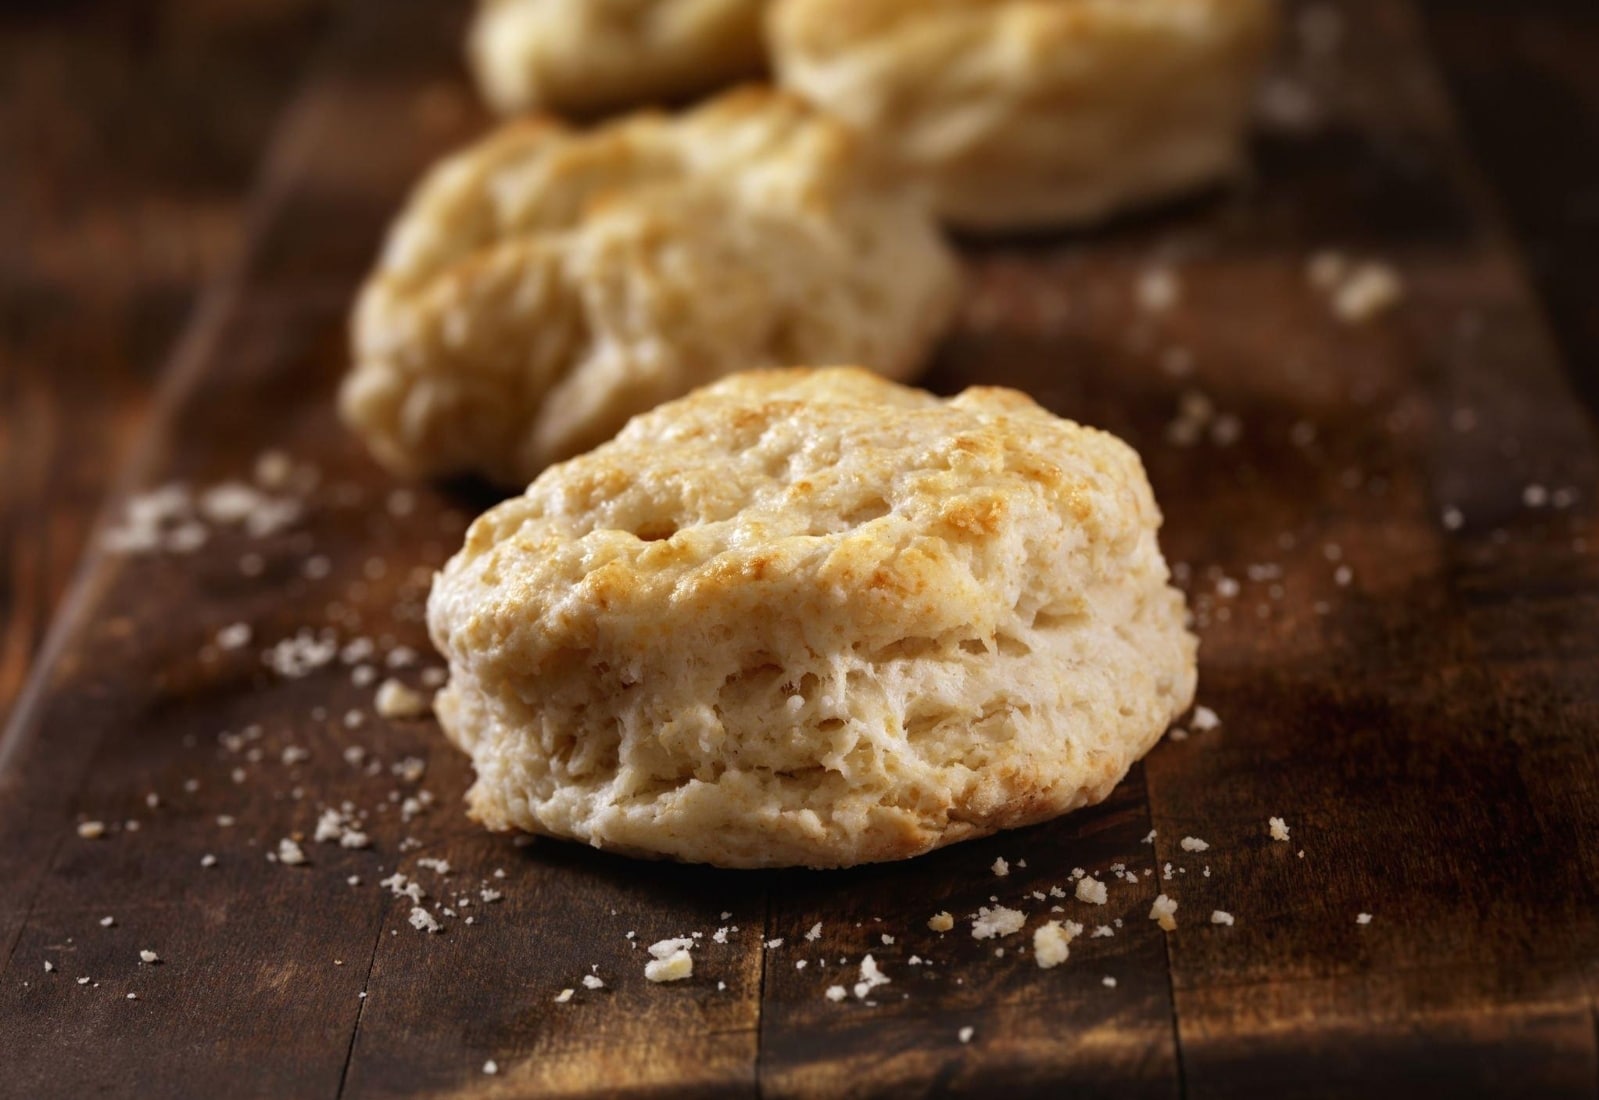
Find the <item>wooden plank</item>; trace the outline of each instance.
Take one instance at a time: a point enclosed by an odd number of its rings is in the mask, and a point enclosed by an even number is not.
[[[1092,909],[1072,898],[1074,866],[1099,874],[1118,862],[1139,872],[1152,868],[1141,777],[1136,771],[1108,802],[1063,822],[956,847],[903,865],[781,876],[774,880],[772,929],[783,947],[767,952],[761,1027],[762,1094],[768,1096],[865,1096],[921,1093],[931,1086],[950,1095],[1102,1095],[1171,1097],[1180,1091],[1164,945],[1145,917],[1156,891],[1152,876],[1133,886],[1111,885],[1112,904]],[[1078,938],[1065,965],[1044,971],[1029,956],[1030,934],[976,941],[966,915],[996,903],[1061,919],[1126,925],[1109,938]],[[852,989],[868,953],[892,982],[840,1005],[825,998],[830,984]],[[940,910],[958,917],[956,929],[938,935],[925,922]],[[997,878],[991,868],[997,858],[1007,858],[1009,873]],[[805,935],[818,924],[820,935],[813,943]]]
[[[1425,0],[1422,4],[1429,36],[1471,148],[1517,238],[1531,280],[1565,354],[1569,379],[1591,409],[1599,408],[1599,320],[1592,307],[1591,288],[1599,277],[1599,78],[1599,8],[1585,0],[1528,0],[1511,6],[1484,0]]]
[[[118,456],[126,454],[145,413],[155,374],[192,307],[197,288],[228,264],[242,243],[242,202],[268,129],[324,17],[328,0],[263,5],[242,0],[197,5],[171,0],[134,7],[99,1],[0,11],[0,239],[8,243],[0,257],[0,471],[0,721],[8,713],[81,551]]]
[[[1519,272],[1458,149],[1407,7],[1383,0],[1348,5],[1342,50],[1309,68],[1320,128],[1278,125],[1262,144],[1258,183],[1085,236],[966,246],[973,286],[964,320],[926,381],[944,392],[974,382],[1020,385],[1060,411],[1118,432],[1144,452],[1205,637],[1201,692],[1223,725],[1157,749],[1102,808],[902,865],[831,874],[734,874],[624,861],[547,841],[526,847],[482,834],[459,813],[469,769],[429,722],[378,720],[360,667],[420,682],[421,668],[383,655],[426,648],[418,611],[429,577],[481,502],[455,490],[397,486],[371,466],[332,417],[349,298],[402,191],[431,157],[479,125],[457,71],[458,12],[434,5],[357,0],[268,158],[245,265],[212,294],[170,379],[138,484],[245,480],[268,448],[315,467],[297,522],[255,539],[220,521],[195,553],[101,557],[90,566],[33,702],[0,749],[0,945],[0,1031],[12,1038],[3,1093],[172,1095],[881,1094],[1412,1094],[1441,1080],[1458,1096],[1593,1090],[1593,794],[1595,601],[1593,429],[1576,415]],[[1339,324],[1302,276],[1307,254],[1329,245],[1397,262],[1411,286],[1401,309],[1364,327]],[[1027,936],[975,941],[968,914],[995,901],[1114,928],[1114,936],[1078,939],[1062,968],[1039,970]],[[377,650],[284,677],[261,664],[260,651],[309,627]],[[693,983],[648,986],[641,943],[703,933]],[[351,850],[309,839],[322,810],[349,803],[372,847]],[[1117,864],[1131,872],[1103,910],[1047,891]],[[1168,438],[1185,390],[1205,393],[1219,412],[1193,446]],[[1181,300],[1163,314],[1136,305],[1139,279],[1160,267],[1178,272]],[[411,928],[412,902],[378,883],[395,871],[422,884],[441,935]],[[853,985],[868,951],[893,981],[835,1004],[824,990]],[[1145,918],[1157,890],[1179,897],[1181,928],[1167,937]],[[1530,508],[1521,499],[1533,480],[1576,501]],[[267,860],[299,833],[308,866]],[[218,632],[238,622],[253,629],[244,648],[222,648]],[[1292,845],[1266,839],[1270,814],[1290,819]],[[79,819],[109,822],[108,838],[78,839]],[[961,922],[941,937],[924,922],[941,909]],[[1235,913],[1233,928],[1206,923],[1212,907]]]
[[[1338,220],[1308,222],[1302,235],[1257,258],[1257,301],[1315,297],[1294,270],[1313,246],[1377,248],[1405,273],[1407,304],[1376,327],[1346,332],[1299,306],[1298,340],[1318,362],[1320,398],[1261,380],[1294,370],[1281,353],[1228,359],[1195,347],[1207,390],[1222,407],[1250,405],[1241,452],[1207,471],[1211,487],[1200,499],[1169,489],[1176,556],[1243,581],[1236,600],[1216,598],[1204,638],[1202,697],[1224,717],[1222,730],[1155,753],[1146,764],[1160,859],[1187,866],[1183,926],[1172,938],[1172,972],[1187,1093],[1198,1096],[1404,1094],[1422,1085],[1458,1096],[1591,1095],[1599,1068],[1593,1029],[1594,875],[1582,837],[1594,835],[1599,690],[1593,679],[1599,579],[1592,551],[1596,468],[1592,430],[1572,401],[1541,319],[1457,141],[1409,8],[1377,1],[1343,5],[1345,48],[1294,66],[1322,113],[1317,132],[1278,142],[1264,159],[1263,193],[1290,196],[1303,217],[1342,206],[1384,232],[1352,243]],[[1318,159],[1320,200],[1306,201],[1280,173],[1332,142],[1353,155]],[[1194,858],[1176,843],[1189,833],[1209,840],[1211,877],[1195,892]],[[1571,508],[1526,505],[1529,484],[1576,495]],[[1282,577],[1255,584],[1240,573],[1245,562],[1274,565]],[[1274,845],[1265,832],[1270,815],[1288,819],[1293,842]],[[1297,450],[1287,439],[1295,422],[1313,427],[1315,442]],[[1299,498],[1264,507],[1260,495],[1293,485]],[[1270,487],[1230,476],[1250,467],[1271,471]],[[1236,927],[1206,926],[1212,907],[1234,912]],[[1420,200],[1436,208],[1430,225],[1408,215]]]
[[[465,822],[457,807],[467,768],[430,723],[382,723],[371,717],[372,684],[356,686],[342,661],[289,681],[262,671],[256,649],[309,627],[377,641],[378,653],[427,649],[417,603],[432,571],[459,541],[467,517],[449,497],[388,482],[333,422],[332,389],[344,367],[344,322],[350,298],[398,198],[424,164],[481,122],[458,87],[438,83],[453,71],[459,14],[436,6],[351,4],[314,82],[298,100],[266,166],[246,268],[212,295],[171,378],[143,484],[211,485],[244,477],[267,449],[314,460],[319,487],[305,497],[305,521],[273,537],[247,539],[219,528],[194,556],[101,557],[88,572],[61,655],[5,749],[0,877],[22,885],[0,917],[8,951],[0,1013],[21,1043],[6,1084],[24,1094],[112,1090],[131,1080],[155,1095],[383,1093],[477,1083],[575,1093],[670,1085],[697,1093],[752,1091],[763,905],[728,904],[744,935],[701,958],[707,987],[663,998],[643,980],[644,945],[675,932],[714,927],[725,905],[709,890],[684,892],[685,876],[566,855],[536,861]],[[369,813],[370,852],[306,844],[309,867],[268,863],[283,836],[309,837],[320,809],[347,802]],[[409,927],[410,904],[377,883],[399,869],[460,912],[436,938]],[[404,822],[397,798],[437,789],[445,805]],[[216,632],[236,622],[251,624],[255,641],[241,652],[218,650]],[[590,936],[571,934],[574,911],[616,913]],[[78,840],[72,829],[84,817],[109,822],[111,841]],[[427,769],[421,786],[396,780],[390,768],[407,758]],[[597,962],[608,981],[600,994],[579,980]],[[556,1005],[554,981],[578,987],[573,1004]],[[344,761],[350,745],[372,745],[362,768]],[[455,864],[448,878],[417,863],[445,856]],[[138,949],[157,949],[164,962],[141,968]],[[218,749],[222,732],[259,738]],[[481,1073],[490,1055],[505,1067],[495,1079]]]

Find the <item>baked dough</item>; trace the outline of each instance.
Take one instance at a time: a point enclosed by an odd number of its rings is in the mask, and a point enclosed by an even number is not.
[[[742,372],[633,420],[613,442],[545,472],[525,492],[482,515],[436,580],[429,603],[430,633],[451,672],[434,705],[446,732],[475,762],[470,813],[493,830],[524,829],[618,851],[735,867],[838,866],[911,857],[942,845],[1044,820],[1104,798],[1193,698],[1196,644],[1156,541],[1159,513],[1137,454],[1113,436],[1057,418],[1015,391],[976,387],[947,402],[854,368]]]
[[[353,322],[353,368],[340,394],[343,417],[384,464],[406,476],[476,473],[520,487],[549,462],[577,454],[611,437],[631,416],[733,371],[755,366],[856,360],[897,378],[916,371],[957,305],[958,267],[924,206],[871,180],[848,130],[788,95],[751,88],[730,94],[684,116],[645,113],[584,133],[550,120],[515,122],[433,169],[410,200],[359,300]]]
[[[586,114],[678,100],[760,74],[765,64],[760,24],[767,0],[481,0],[468,37],[468,59],[484,99],[496,111],[507,114],[537,109]]]
[[[895,169],[932,188],[940,214],[953,224],[976,230],[1004,230],[1088,222],[1222,178],[1239,168],[1253,89],[1276,27],[1276,0],[775,0],[768,33],[778,80],[855,126]]]

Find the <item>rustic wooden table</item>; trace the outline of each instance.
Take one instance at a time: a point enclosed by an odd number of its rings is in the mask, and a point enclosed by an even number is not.
[[[1599,801],[1599,486],[1593,413],[1599,394],[1599,16],[1586,1],[1297,4],[1248,186],[1089,235],[965,245],[973,286],[963,322],[925,381],[942,392],[980,381],[1021,386],[1060,412],[1117,431],[1144,453],[1203,636],[1200,697],[1222,723],[1158,747],[1101,808],[901,865],[837,873],[738,874],[635,862],[480,833],[459,810],[469,771],[429,722],[380,720],[367,676],[420,680],[429,664],[419,600],[481,499],[387,480],[337,428],[330,409],[349,298],[395,205],[421,166],[483,125],[458,72],[459,5],[408,0],[81,0],[0,6],[0,707],[11,709],[0,765],[0,1096],[272,1096],[728,1094],[797,1095],[1592,1096],[1599,1087]],[[105,531],[127,533],[129,504],[172,482],[194,497],[257,476],[299,514],[252,534],[211,497],[187,552],[85,551],[91,515],[109,492]],[[996,942],[926,929],[931,912],[970,913],[993,897],[1040,918],[1051,905],[1115,935],[1079,939],[1064,967],[1040,971],[1021,936]],[[1341,323],[1304,274],[1308,257],[1329,249],[1394,265],[1408,289],[1399,307],[1363,325]],[[693,982],[650,987],[638,944],[705,932]],[[312,840],[320,813],[349,804],[373,843],[353,850]],[[824,998],[870,951],[892,980],[867,1003]],[[410,902],[379,882],[397,870],[427,888],[445,932],[410,928]],[[1174,271],[1182,293],[1165,312],[1139,306],[1137,286],[1150,270]],[[1070,899],[1074,866],[1105,876],[1120,863],[1104,910]],[[1145,919],[1159,891],[1182,903],[1173,934]],[[295,835],[309,862],[269,861]],[[1269,816],[1287,819],[1291,843],[1268,839]]]

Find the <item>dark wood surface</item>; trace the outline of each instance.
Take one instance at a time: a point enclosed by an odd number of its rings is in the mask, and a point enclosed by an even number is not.
[[[429,722],[380,720],[342,661],[287,679],[264,666],[259,651],[305,628],[428,652],[417,613],[428,579],[482,501],[420,485],[396,492],[333,421],[348,298],[414,173],[482,125],[456,67],[459,10],[420,2],[236,3],[27,7],[4,17],[0,139],[10,153],[0,168],[0,227],[25,245],[0,255],[5,616],[0,688],[14,690],[108,476],[130,491],[247,479],[266,450],[316,470],[299,522],[259,539],[220,523],[194,554],[89,554],[0,747],[0,1095],[29,1096],[704,1094],[826,1095],[1591,1096],[1599,1086],[1595,835],[1599,835],[1599,578],[1594,421],[1576,394],[1593,392],[1592,255],[1575,250],[1594,153],[1574,137],[1559,164],[1574,193],[1529,162],[1537,145],[1486,89],[1593,132],[1592,19],[1576,5],[1534,4],[1518,22],[1494,7],[1351,0],[1329,51],[1325,15],[1290,20],[1278,121],[1263,128],[1251,185],[1085,236],[965,245],[973,286],[964,319],[924,381],[941,392],[978,382],[1018,385],[1061,412],[1119,433],[1143,452],[1201,625],[1201,698],[1222,725],[1158,747],[1104,805],[1057,822],[896,865],[843,872],[746,874],[620,860],[570,846],[483,835],[460,812],[469,769]],[[1042,921],[1053,903],[1029,896],[1118,862],[1140,875],[1100,910],[1065,899],[1065,917],[1125,923],[1112,938],[1078,939],[1065,966],[1039,970],[1023,936],[989,942],[925,927],[939,909],[964,917],[994,896]],[[1363,326],[1340,323],[1303,275],[1308,257],[1329,248],[1394,264],[1408,289],[1397,309]],[[691,983],[649,986],[639,943],[736,924],[726,944],[704,943]],[[397,868],[440,897],[474,897],[434,936],[406,924],[410,903],[377,884]],[[319,810],[346,802],[367,813],[368,851],[311,842]],[[869,1004],[825,1000],[869,950],[893,979]],[[1192,446],[1168,438],[1184,393],[1204,393],[1222,420]],[[1137,280],[1157,266],[1179,273],[1181,301],[1157,316],[1135,304]],[[1145,916],[1160,890],[1179,898],[1179,930],[1163,935]],[[151,394],[153,364],[200,287],[199,304]],[[265,857],[298,832],[311,862],[290,868]],[[254,635],[242,650],[217,647],[217,631],[243,621]],[[407,822],[400,804],[425,789],[435,801]],[[1267,839],[1272,815],[1292,826],[1291,844]],[[103,839],[78,837],[83,820],[107,822]]]

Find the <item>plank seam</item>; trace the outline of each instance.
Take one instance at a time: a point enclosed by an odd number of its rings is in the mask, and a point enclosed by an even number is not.
[[[340,1100],[344,1095],[363,1018],[365,1006],[369,998],[363,995],[358,997],[358,1007],[347,1045],[344,1059],[341,1067],[335,1100]],[[365,995],[369,990],[377,955],[381,947],[388,908],[386,903],[383,916],[378,921],[367,966],[363,975],[361,991]]]
[[[755,1032],[756,1048],[753,1069],[754,1086],[753,1093],[758,1100],[764,1096],[764,1015],[767,975],[771,952],[765,950],[764,945],[771,938],[772,926],[772,895],[770,883],[764,893],[764,903],[761,960],[756,1009]]]
[[[289,187],[309,145],[299,136],[312,115],[313,93],[330,67],[328,58],[339,35],[330,31],[323,40],[315,61],[305,64],[299,86],[282,109],[248,195],[239,250],[213,279],[205,284],[159,374],[148,417],[94,515],[84,549],[8,719],[0,729],[0,777],[4,776],[27,741],[36,736],[54,672],[68,646],[86,631],[100,597],[119,573],[122,557],[106,550],[104,536],[114,525],[127,501],[152,480],[171,428],[205,373],[228,321],[237,311],[259,248],[289,194]],[[0,968],[10,969],[17,948],[34,918],[40,896],[64,846],[66,835],[56,839],[34,880],[24,890],[23,917],[6,948]],[[77,780],[81,784],[104,749],[106,732],[86,752]]]
[[[1188,1093],[1184,1050],[1176,995],[1171,942],[1171,934],[1162,931],[1162,949],[1166,973],[1178,1097],[1186,1100]],[[1143,788],[1146,819],[1152,835],[1156,829],[1149,787],[1147,769],[1140,768],[1140,780]],[[1152,876],[1158,887],[1161,880],[1161,862],[1153,834],[1149,847]]]

